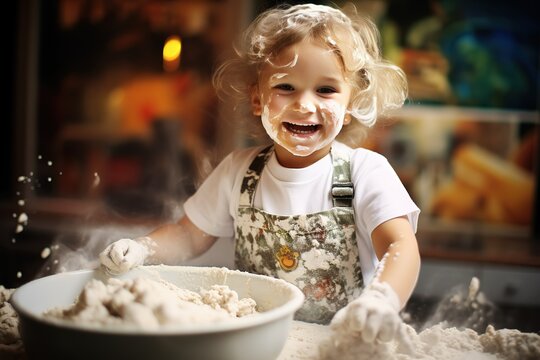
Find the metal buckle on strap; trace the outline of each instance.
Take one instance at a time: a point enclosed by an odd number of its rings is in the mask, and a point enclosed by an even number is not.
[[[336,183],[332,184],[332,186],[331,193],[333,198],[345,200],[352,200],[354,196],[354,187],[352,182],[344,182],[342,183]]]

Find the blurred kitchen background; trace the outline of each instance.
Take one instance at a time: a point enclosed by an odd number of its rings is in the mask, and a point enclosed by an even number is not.
[[[22,0],[5,2],[2,79],[3,95],[0,207],[0,285],[15,287],[40,276],[84,266],[96,266],[95,257],[107,242],[123,237],[141,235],[163,221],[172,221],[182,213],[182,201],[194,191],[211,169],[232,149],[253,143],[241,129],[235,128],[231,110],[219,102],[211,86],[211,71],[230,54],[233,38],[261,11],[282,2],[239,0]],[[381,120],[363,145],[387,156],[422,211],[417,235],[424,264],[410,307],[414,318],[423,316],[456,285],[467,286],[473,276],[479,277],[483,293],[499,307],[498,325],[540,332],[539,67],[540,28],[534,0],[360,0],[351,2],[361,11],[369,13],[380,28],[384,56],[404,68],[410,83],[410,99],[404,108]],[[193,264],[232,266],[232,242],[223,239]]]

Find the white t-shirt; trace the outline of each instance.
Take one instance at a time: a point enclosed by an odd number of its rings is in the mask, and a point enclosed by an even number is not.
[[[352,149],[336,141],[333,145],[337,151],[350,153],[351,175],[355,193],[353,201],[355,212],[356,234],[362,272],[365,282],[369,282],[372,278],[379,262],[372,246],[371,233],[378,225],[393,218],[406,215],[416,233],[419,210],[410,197],[394,170],[382,155],[366,149]],[[328,210],[333,207],[331,193],[333,169],[332,160],[330,154],[306,168],[286,168],[280,165],[273,152],[264,168],[255,195],[254,206],[268,213],[279,215],[294,215],[311,213]],[[256,155],[260,152],[263,147],[253,147],[232,152],[220,163],[192,197],[188,199],[184,205],[185,213],[194,224],[204,232],[217,237],[234,237],[234,223],[239,203],[240,188],[247,169]]]

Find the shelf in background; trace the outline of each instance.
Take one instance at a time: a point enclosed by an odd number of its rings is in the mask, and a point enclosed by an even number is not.
[[[427,259],[449,260],[465,262],[519,266],[540,267],[540,242],[533,239],[528,228],[508,226],[488,226],[484,224],[456,223],[437,226],[433,224],[419,228],[417,237],[422,258]]]
[[[467,119],[477,121],[515,123],[540,124],[540,111],[535,111],[506,109],[484,108],[456,106],[440,105],[407,105],[390,113],[391,116],[405,119],[426,118],[430,118],[435,121]]]

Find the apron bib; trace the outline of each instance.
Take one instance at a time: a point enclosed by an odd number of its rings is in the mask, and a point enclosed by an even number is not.
[[[269,147],[262,150],[252,162],[243,180],[235,225],[235,265],[240,270],[275,277],[288,281],[301,289],[306,297],[304,304],[296,313],[295,320],[324,324],[328,324],[335,313],[359,295],[363,283],[355,234],[354,212],[352,207],[353,187],[350,178],[350,165],[348,157],[332,150],[333,172],[332,194],[333,198],[333,208],[329,210],[310,214],[287,216],[269,214],[253,206],[255,192],[263,169],[273,149]]]

